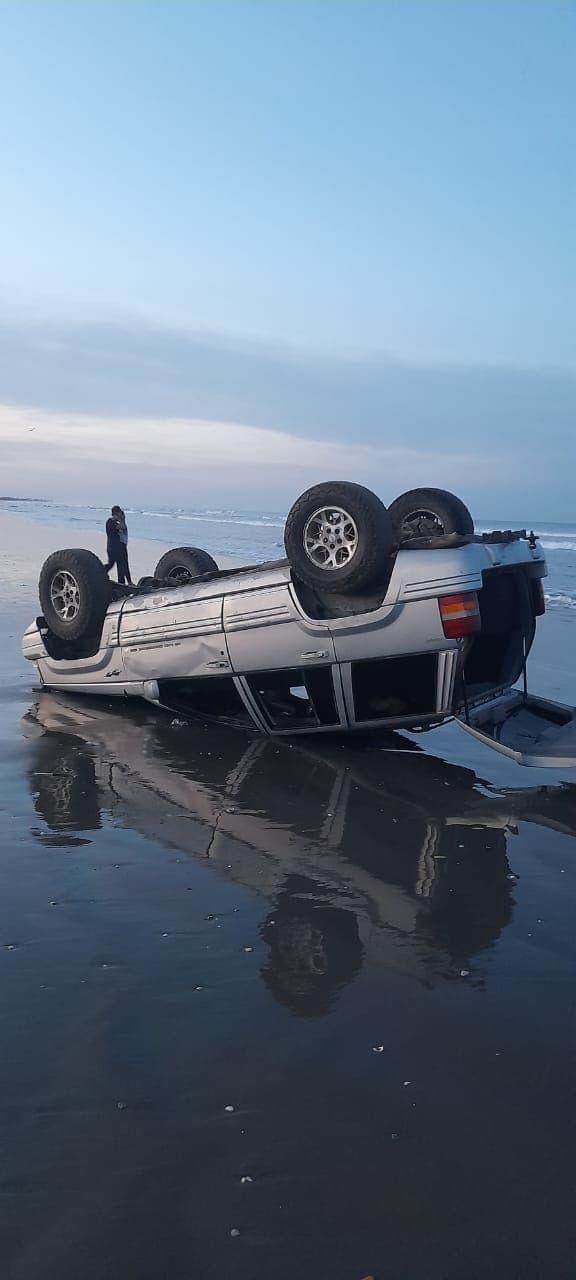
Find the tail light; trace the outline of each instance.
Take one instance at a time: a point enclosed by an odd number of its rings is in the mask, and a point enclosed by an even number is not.
[[[540,579],[533,579],[530,584],[531,588],[532,604],[533,612],[535,617],[544,616],[546,609],[543,581]]]
[[[439,607],[445,638],[456,639],[470,635],[479,631],[481,627],[480,611],[477,592],[461,594],[439,598]]]

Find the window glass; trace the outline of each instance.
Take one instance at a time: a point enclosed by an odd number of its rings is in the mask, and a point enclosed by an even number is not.
[[[193,678],[159,681],[160,700],[165,706],[178,711],[200,714],[212,718],[222,718],[243,723],[252,723],[252,719],[235,687],[231,676],[209,676]]]

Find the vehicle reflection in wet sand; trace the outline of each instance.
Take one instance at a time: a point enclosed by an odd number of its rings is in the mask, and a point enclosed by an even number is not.
[[[507,841],[519,818],[571,834],[576,832],[575,788],[567,786],[488,795],[472,771],[424,754],[407,740],[381,734],[350,741],[280,743],[201,725],[181,724],[131,708],[111,709],[46,694],[24,720],[24,733],[34,739],[30,779],[36,811],[48,829],[35,834],[44,844],[78,844],[101,825],[104,813],[145,836],[210,863],[221,874],[269,899],[271,904],[260,934],[269,951],[261,972],[266,987],[276,1001],[303,1016],[326,1015],[341,990],[356,978],[366,960],[402,971],[427,984],[465,975],[476,986],[487,980],[482,958],[512,919],[515,880],[507,858]]]

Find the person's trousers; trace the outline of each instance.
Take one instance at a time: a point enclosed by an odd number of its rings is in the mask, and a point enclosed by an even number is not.
[[[112,548],[108,547],[108,564],[105,566],[108,573],[116,564],[117,570],[118,583],[123,585],[127,584],[131,584],[131,578],[128,559],[128,555],[126,546],[122,544],[119,548]]]

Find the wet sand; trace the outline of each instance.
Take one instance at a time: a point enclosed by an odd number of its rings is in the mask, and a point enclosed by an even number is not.
[[[0,589],[2,597],[9,601],[15,590],[24,588],[34,594],[39,568],[43,559],[54,550],[73,545],[79,545],[93,551],[104,561],[106,557],[106,538],[104,533],[100,533],[80,527],[76,533],[71,526],[35,523],[20,516],[0,511]],[[161,543],[131,538],[129,546],[129,556],[133,580],[152,574],[156,563],[167,548]],[[231,558],[219,556],[218,561],[222,568],[235,563]],[[115,568],[110,576],[115,580],[116,572]]]
[[[1,1137],[0,1232],[3,1274],[14,1280],[179,1280],[192,1279],[428,1280],[568,1278],[573,1275],[573,1138],[576,775],[521,769],[477,744],[452,725],[426,734],[274,742],[232,731],[179,723],[161,712],[35,694],[32,669],[19,657],[19,634],[35,613],[35,571],[56,535],[26,524],[13,551],[5,543],[15,518],[0,519],[0,793]],[[542,627],[533,664],[533,687],[574,702],[571,621],[550,614]],[[156,545],[142,548],[142,573],[157,555]]]

